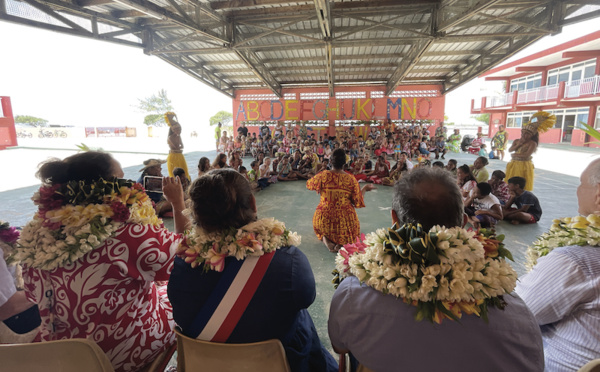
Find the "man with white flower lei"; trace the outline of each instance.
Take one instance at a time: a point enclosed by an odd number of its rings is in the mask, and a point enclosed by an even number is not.
[[[173,309],[174,320],[186,336],[212,342],[231,343],[245,343],[277,338],[282,342],[292,372],[334,372],[338,370],[337,363],[321,343],[307,309],[316,297],[316,285],[308,259],[295,245],[300,245],[300,236],[286,229],[284,223],[271,218],[257,219],[256,202],[247,180],[239,173],[231,169],[216,169],[196,179],[188,189],[194,223],[185,233],[185,238],[178,249],[168,286],[168,293]],[[176,214],[175,225],[177,231],[190,223],[185,215]],[[183,205],[183,192],[176,198],[168,198],[174,205]]]
[[[441,169],[421,168],[408,174],[395,184],[392,211],[393,229],[378,229],[361,242],[343,247],[335,260],[338,274],[343,279],[333,296],[328,326],[332,345],[337,352],[351,352],[358,362],[375,371],[438,371],[443,370],[480,371],[543,371],[543,354],[540,330],[524,302],[513,291],[517,275],[503,259],[511,254],[501,245],[502,236],[475,234],[459,227],[463,222],[463,206],[461,194],[451,174]]]
[[[521,278],[516,290],[531,310],[541,328],[544,348],[546,371],[576,371],[591,360],[600,358],[600,287],[600,159],[596,159],[589,164],[580,177],[580,185],[577,190],[579,216],[570,218],[556,219],[548,232],[539,237],[528,250],[530,272]]]

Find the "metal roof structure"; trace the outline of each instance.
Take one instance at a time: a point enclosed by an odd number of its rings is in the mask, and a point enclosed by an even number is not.
[[[385,85],[386,96],[391,94],[398,85],[441,84],[445,94],[493,67],[544,36],[560,32],[562,26],[600,16],[600,1],[560,0],[308,0],[303,1],[269,0],[0,0],[0,20],[116,43],[139,47],[147,54],[155,56],[232,98],[236,90],[267,88],[280,98],[282,87],[328,87],[332,97],[335,86],[368,85]]]

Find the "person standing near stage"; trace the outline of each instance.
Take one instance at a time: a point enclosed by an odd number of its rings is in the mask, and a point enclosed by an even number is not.
[[[174,177],[173,173],[173,169],[178,168],[182,168],[185,172],[186,177],[190,180],[190,177],[185,158],[182,153],[184,146],[180,135],[182,130],[181,126],[176,119],[176,114],[172,112],[167,112],[165,115],[165,120],[169,128],[169,130],[167,142],[170,148],[167,160],[168,172],[170,177]]]
[[[508,139],[508,134],[505,129],[505,125],[500,125],[497,133],[493,136],[492,141],[492,150],[497,151],[498,156],[497,156],[500,160],[504,160],[504,153]]]
[[[512,159],[507,165],[506,170],[506,175],[507,179],[514,177],[523,177],[526,181],[525,190],[532,191],[534,183],[534,167],[531,156],[537,149],[539,142],[539,132],[543,133],[552,127],[556,121],[556,117],[547,112],[539,111],[533,115],[530,122],[523,127],[521,138],[514,141],[509,149]]]
[[[219,147],[221,136],[221,129],[222,125],[220,121],[217,125],[217,126],[215,129],[216,150],[217,152],[219,151]]]

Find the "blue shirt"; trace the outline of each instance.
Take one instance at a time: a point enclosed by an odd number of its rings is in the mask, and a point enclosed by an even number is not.
[[[516,290],[531,310],[542,330],[546,367],[546,371],[576,371],[589,361],[600,358],[600,247],[580,246],[555,248],[549,255],[540,258],[532,271],[520,279]]]
[[[366,285],[361,286],[357,278],[352,276],[344,279],[333,295],[328,326],[330,339],[335,348],[350,350],[360,363],[377,372],[416,371],[467,371],[530,372],[543,370],[543,355],[541,334],[534,317],[517,295],[507,295],[503,298],[509,305],[503,310],[489,309],[489,323],[473,315],[463,315],[460,322],[445,320],[439,325],[431,323],[426,320],[419,322],[414,319],[416,308],[391,295],[385,295]]]
[[[541,206],[538,199],[532,192],[528,191],[524,191],[521,195],[517,196],[514,200],[514,204],[516,204],[517,208],[521,208],[525,205],[529,205],[529,209],[525,212],[534,216],[537,222],[541,218],[542,212]]]
[[[307,309],[315,299],[316,289],[314,277],[309,263],[305,255],[298,248],[291,246],[277,250],[260,284],[248,306],[228,340],[227,343],[243,343],[256,342],[276,338],[282,342],[292,371],[310,372],[316,371],[337,372],[338,366],[334,359],[321,344],[314,325]],[[215,271],[203,272],[202,266],[194,269],[179,258],[175,258],[174,266],[168,285],[168,296],[173,308],[174,321],[182,328],[184,335],[217,284],[222,274]],[[225,265],[236,258],[228,257],[225,261]]]

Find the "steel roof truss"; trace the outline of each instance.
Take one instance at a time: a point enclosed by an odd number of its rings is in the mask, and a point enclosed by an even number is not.
[[[262,63],[258,57],[255,53],[249,50],[235,50],[235,52],[238,56],[266,86],[270,89],[279,97],[281,97],[281,86],[268,70]]]

